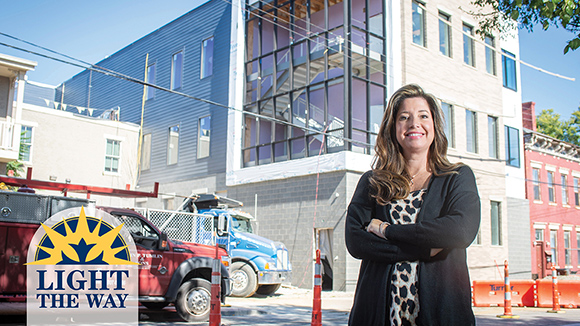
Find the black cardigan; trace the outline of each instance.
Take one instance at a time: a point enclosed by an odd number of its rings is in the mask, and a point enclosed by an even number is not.
[[[392,222],[385,206],[377,205],[375,200],[369,196],[369,181],[372,171],[366,172],[360,179],[348,209],[346,221],[346,245],[351,255],[362,260],[353,307],[349,319],[349,324],[354,326],[387,325],[389,298],[388,291],[393,264],[400,261],[419,261],[419,311],[418,325],[475,325],[475,320],[471,305],[470,283],[466,260],[466,249],[473,241],[478,231],[481,213],[479,196],[473,172],[468,166],[462,165],[452,174],[432,176],[420,211],[415,224],[392,224],[385,229],[386,240],[366,231],[366,227],[372,218]],[[446,248],[434,257],[430,257],[430,248]]]

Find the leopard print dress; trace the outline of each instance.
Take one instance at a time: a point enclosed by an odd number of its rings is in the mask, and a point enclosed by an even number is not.
[[[416,325],[416,320],[419,313],[419,297],[417,285],[418,283],[418,261],[411,262],[405,261],[396,263],[391,277],[391,287],[389,292],[391,297],[390,316],[390,325],[398,326],[407,325]],[[393,224],[409,224],[414,223],[422,205],[425,189],[412,191],[406,199],[394,200],[389,203],[387,209],[390,212]]]

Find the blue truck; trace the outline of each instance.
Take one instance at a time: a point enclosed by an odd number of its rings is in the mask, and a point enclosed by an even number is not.
[[[217,233],[216,240],[218,244],[226,249],[231,258],[230,275],[232,289],[231,296],[248,297],[255,293],[267,295],[275,293],[283,283],[291,282],[291,266],[287,248],[283,243],[274,241],[254,234],[253,227],[255,220],[253,216],[237,208],[244,206],[242,202],[213,194],[194,195],[184,201],[181,209],[188,212],[214,216]]]

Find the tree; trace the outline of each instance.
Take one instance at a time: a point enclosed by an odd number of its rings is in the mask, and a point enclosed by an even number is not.
[[[537,131],[552,137],[575,145],[580,146],[580,106],[577,111],[573,112],[571,118],[566,121],[561,121],[559,114],[554,113],[553,109],[543,110],[541,111],[536,120]]]
[[[564,49],[564,54],[571,50],[577,50],[580,46],[580,0],[475,0],[471,3],[480,11],[468,13],[480,19],[478,34],[483,36],[492,34],[492,32],[498,30],[504,32],[511,28],[509,21],[516,21],[520,28],[524,28],[532,32],[534,25],[540,25],[546,31],[550,26],[561,27],[570,32],[575,34],[575,37],[568,41]]]

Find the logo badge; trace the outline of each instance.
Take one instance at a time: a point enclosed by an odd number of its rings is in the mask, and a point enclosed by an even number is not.
[[[138,263],[131,260],[137,253],[133,239],[124,226],[113,216],[103,211],[92,208],[77,207],[62,211],[52,216],[38,228],[29,246],[27,265],[27,325],[44,325],[49,323],[90,325],[113,322],[134,325],[138,325]]]

